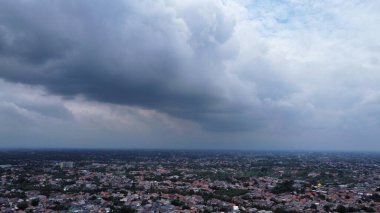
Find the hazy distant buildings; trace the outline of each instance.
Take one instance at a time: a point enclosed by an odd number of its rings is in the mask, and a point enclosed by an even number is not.
[[[2,176],[1,177],[1,184],[2,186],[6,184],[6,176],[4,175]]]
[[[68,168],[73,168],[74,166],[74,162],[70,161],[66,161],[64,162],[60,162],[59,165],[61,169]]]
[[[2,169],[10,168],[13,166],[9,164],[2,164],[4,165],[0,165],[1,170]]]

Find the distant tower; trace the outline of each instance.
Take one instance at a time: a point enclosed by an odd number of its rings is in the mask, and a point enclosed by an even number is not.
[[[6,177],[4,174],[1,178],[1,185],[4,186],[6,182]]]
[[[73,168],[74,166],[74,162],[70,161],[65,161],[67,162],[62,162],[59,164],[61,169],[68,168]]]

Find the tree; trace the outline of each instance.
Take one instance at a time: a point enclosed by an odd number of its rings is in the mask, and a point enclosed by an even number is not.
[[[332,206],[327,204],[323,206],[323,209],[327,212],[329,212],[331,207]]]
[[[376,202],[380,202],[380,195],[377,193],[374,194],[369,198]]]
[[[315,209],[317,209],[317,205],[313,203],[313,205],[312,203],[310,208]]]
[[[346,209],[343,205],[339,205],[336,210],[336,211],[340,213],[344,213],[348,211]]]
[[[272,190],[272,192],[278,194],[287,192],[291,192],[295,190],[294,186],[293,188],[294,181],[290,180],[285,180],[285,181],[276,185]]]
[[[182,202],[177,199],[176,199],[172,201],[171,200],[171,204],[176,206],[180,206],[184,205]]]
[[[125,206],[124,206],[120,209],[120,213],[133,213],[137,211],[129,207]]]
[[[23,202],[20,202],[17,204],[17,208],[21,210],[25,210],[29,205],[28,202],[24,201],[21,201]]]
[[[31,205],[34,206],[38,206],[39,202],[39,201],[38,197],[37,199],[32,199],[31,201]]]

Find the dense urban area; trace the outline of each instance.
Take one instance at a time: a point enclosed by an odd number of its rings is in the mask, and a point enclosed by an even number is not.
[[[298,152],[193,151],[131,150],[127,151],[107,150],[2,150],[0,154],[0,212],[7,212],[380,212],[380,153]]]

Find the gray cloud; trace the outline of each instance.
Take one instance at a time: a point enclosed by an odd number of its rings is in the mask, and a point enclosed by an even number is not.
[[[153,133],[150,137],[132,137],[138,141],[164,137],[171,132],[162,126],[167,125],[169,129],[181,132],[181,127],[187,130],[168,140],[185,138],[189,141],[201,140],[222,141],[221,137],[239,141],[243,144],[252,142],[252,146],[265,147],[265,143],[274,144],[279,141],[293,147],[308,147],[302,141],[312,139],[315,148],[329,144],[329,140],[338,141],[336,147],[344,145],[344,141],[351,141],[352,148],[358,145],[353,141],[364,137],[373,146],[380,121],[377,115],[379,111],[380,77],[377,73],[380,66],[380,46],[378,22],[380,4],[370,1],[357,2],[337,1],[332,2],[272,1],[195,0],[191,1],[92,1],[61,1],[35,0],[16,1],[6,0],[0,2],[0,78],[7,81],[6,85],[29,85],[27,90],[9,89],[4,93],[15,93],[15,99],[10,95],[0,96],[0,115],[5,123],[12,120],[13,125],[32,126],[36,123],[63,121],[65,129],[70,129],[80,138],[92,138],[68,127],[70,122],[81,130],[88,128],[101,132],[102,124],[92,124],[92,120],[120,130],[119,134],[108,130],[123,139],[123,131],[118,126],[126,125],[134,131],[140,128]],[[27,99],[29,90],[37,100]],[[116,117],[111,111],[122,108]],[[103,139],[112,134],[104,131]],[[53,137],[54,128],[49,128],[52,134],[46,137]],[[225,140],[223,147],[232,146]],[[345,132],[350,132],[349,138]]]
[[[227,13],[229,9],[224,3],[212,1],[200,2],[186,2],[190,6],[182,7],[173,3],[116,1],[110,4],[100,1],[66,2],[34,1],[17,2],[3,1],[1,5],[1,28],[0,52],[5,63],[1,67],[0,77],[10,81],[44,86],[50,92],[69,98],[81,95],[89,99],[110,103],[143,107],[160,111],[176,117],[193,120],[200,123],[204,128],[212,130],[236,130],[256,128],[258,123],[255,119],[247,120],[238,103],[231,103],[226,96],[226,91],[235,89],[226,78],[225,63],[237,56],[239,43],[231,42],[236,24],[236,17]],[[271,87],[271,82],[260,81],[259,87],[263,87],[263,91],[267,91],[266,87]]]

